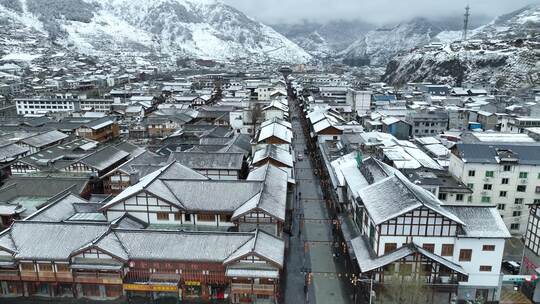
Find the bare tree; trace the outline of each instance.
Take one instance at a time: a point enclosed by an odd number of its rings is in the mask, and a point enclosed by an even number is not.
[[[392,275],[386,274],[384,280],[382,294],[378,296],[385,299],[383,303],[415,304],[430,303],[431,297],[431,291],[424,280],[424,276],[422,272],[414,273],[408,275],[404,275],[396,273]]]
[[[262,107],[260,103],[254,103],[252,107],[251,108],[251,118],[250,122],[253,127],[252,136],[255,136],[255,132],[257,125],[263,118],[263,114]]]

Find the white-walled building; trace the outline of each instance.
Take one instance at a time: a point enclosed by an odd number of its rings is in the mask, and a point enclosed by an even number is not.
[[[451,302],[454,298],[460,300],[472,300],[480,298],[498,301],[500,297],[501,268],[505,239],[511,236],[494,206],[474,205],[444,205],[430,192],[412,183],[398,171],[380,162],[380,170],[372,170],[372,166],[359,168],[363,175],[355,177],[352,197],[356,197],[351,204],[353,223],[360,231],[360,236],[352,239],[351,244],[358,266],[359,275],[368,277],[374,280],[375,289],[380,292],[386,285],[398,279],[404,282],[419,280],[433,291],[433,295],[438,301]]]
[[[489,204],[496,205],[503,219],[512,234],[524,234],[527,223],[527,204],[540,203],[540,146],[535,144],[477,144],[458,144],[453,148],[453,152],[450,158],[449,172],[456,178],[464,183],[474,193],[463,203],[478,204]]]
[[[347,92],[346,99],[346,103],[352,107],[356,115],[363,115],[368,113],[371,109],[371,101],[372,91],[360,91],[349,88]]]
[[[101,210],[105,213],[108,219],[115,219],[120,217],[124,214],[128,214],[154,227],[179,227],[189,230],[213,230],[228,231],[236,227],[240,231],[250,231],[256,229],[260,229],[277,236],[281,236],[285,225],[288,190],[288,173],[273,165],[266,165],[252,171],[246,179],[241,181],[231,180],[212,180],[176,162],[172,162],[140,179],[138,183],[128,187],[104,206]]]

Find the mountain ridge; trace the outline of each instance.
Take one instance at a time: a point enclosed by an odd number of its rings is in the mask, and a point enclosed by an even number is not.
[[[51,41],[84,54],[102,56],[117,53],[128,53],[135,56],[152,53],[174,57],[209,59],[225,61],[242,59],[259,60],[267,60],[302,63],[312,60],[311,56],[300,47],[269,27],[248,17],[238,10],[219,1],[211,0],[166,0],[144,1],[113,0],[0,0],[0,15],[22,23],[35,30],[49,36]]]

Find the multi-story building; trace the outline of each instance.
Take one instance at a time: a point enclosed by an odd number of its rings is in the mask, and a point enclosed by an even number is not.
[[[421,285],[430,288],[422,291],[422,297],[429,298],[437,303],[450,303],[455,300],[474,300],[480,298],[490,301],[498,301],[500,296],[501,266],[505,240],[511,236],[494,206],[474,205],[444,205],[430,192],[414,184],[396,170],[381,163],[377,166],[369,165],[364,169],[364,164],[360,165],[360,172],[355,179],[356,185],[351,208],[353,224],[359,231],[359,236],[350,241],[355,258],[356,271],[355,276],[368,276],[372,281],[378,297],[391,297],[395,301],[400,301],[400,295],[387,292],[396,284],[401,284],[400,294],[409,287]]]
[[[185,301],[204,301],[229,299],[231,303],[253,302],[256,298],[275,301],[279,293],[279,280],[284,261],[284,243],[281,239],[261,231],[245,232],[194,232],[127,228],[120,222],[114,224],[91,222],[48,222],[27,220],[15,222],[11,227],[0,234],[0,260],[2,264],[0,271],[0,297],[83,298],[94,300],[109,300],[137,298],[145,298],[149,303],[161,298],[175,298],[174,302]]]
[[[71,112],[77,112],[83,110],[89,110],[99,112],[108,112],[112,109],[113,99],[89,99],[77,98],[77,96],[73,96],[68,98],[60,97],[62,98],[45,97],[16,98],[15,100],[17,115],[36,114]]]
[[[118,123],[114,119],[107,117],[97,119],[81,125],[76,131],[77,136],[78,136],[91,140],[99,142],[105,142],[117,138],[119,135],[120,131]]]
[[[171,163],[141,178],[139,182],[127,188],[100,209],[111,219],[118,218],[124,214],[128,214],[154,227],[181,227],[185,229],[202,230],[220,230],[227,231],[231,230],[250,231],[254,229],[261,229],[274,235],[281,236],[286,225],[288,198],[288,175],[286,171],[271,165],[266,165],[253,170],[246,179],[241,181],[229,180],[212,180],[190,169],[175,163]]]
[[[524,133],[527,128],[540,127],[540,118],[534,117],[506,117],[502,120],[501,127],[501,131],[505,132],[520,133]]]
[[[540,156],[539,152],[540,146],[536,144],[512,144],[477,143],[473,144],[457,144],[453,149],[450,157],[449,172],[473,191],[472,195],[467,199],[466,203],[495,204],[501,216],[510,230],[514,234],[524,234],[527,223],[527,204],[540,203]]]
[[[415,137],[432,136],[440,134],[447,130],[448,126],[448,120],[449,116],[446,111],[431,111],[423,110],[421,111],[408,113],[405,120],[411,124],[412,128],[412,135]]]

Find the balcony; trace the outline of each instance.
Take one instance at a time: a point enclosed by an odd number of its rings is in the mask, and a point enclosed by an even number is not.
[[[33,271],[21,271],[20,275],[21,279],[21,280],[26,281],[37,281],[38,279],[38,277],[37,272]]]
[[[73,276],[71,272],[57,272],[56,275],[57,281],[62,282],[70,282],[73,280]]]
[[[41,271],[38,273],[38,277],[39,281],[49,282],[53,282],[56,281],[56,277],[54,272],[52,271]]]
[[[268,292],[273,293],[275,289],[275,285],[263,284],[256,284],[236,283],[232,283],[231,286],[231,291],[234,292],[241,293],[239,292],[246,293],[251,293],[252,289],[255,292]]]
[[[19,274],[20,273],[16,270],[4,270],[0,271],[0,281],[4,280],[9,281],[18,280],[20,279]]]
[[[74,281],[79,283],[110,284],[122,284],[123,282],[121,275],[118,273],[110,273],[88,272],[74,272]]]

